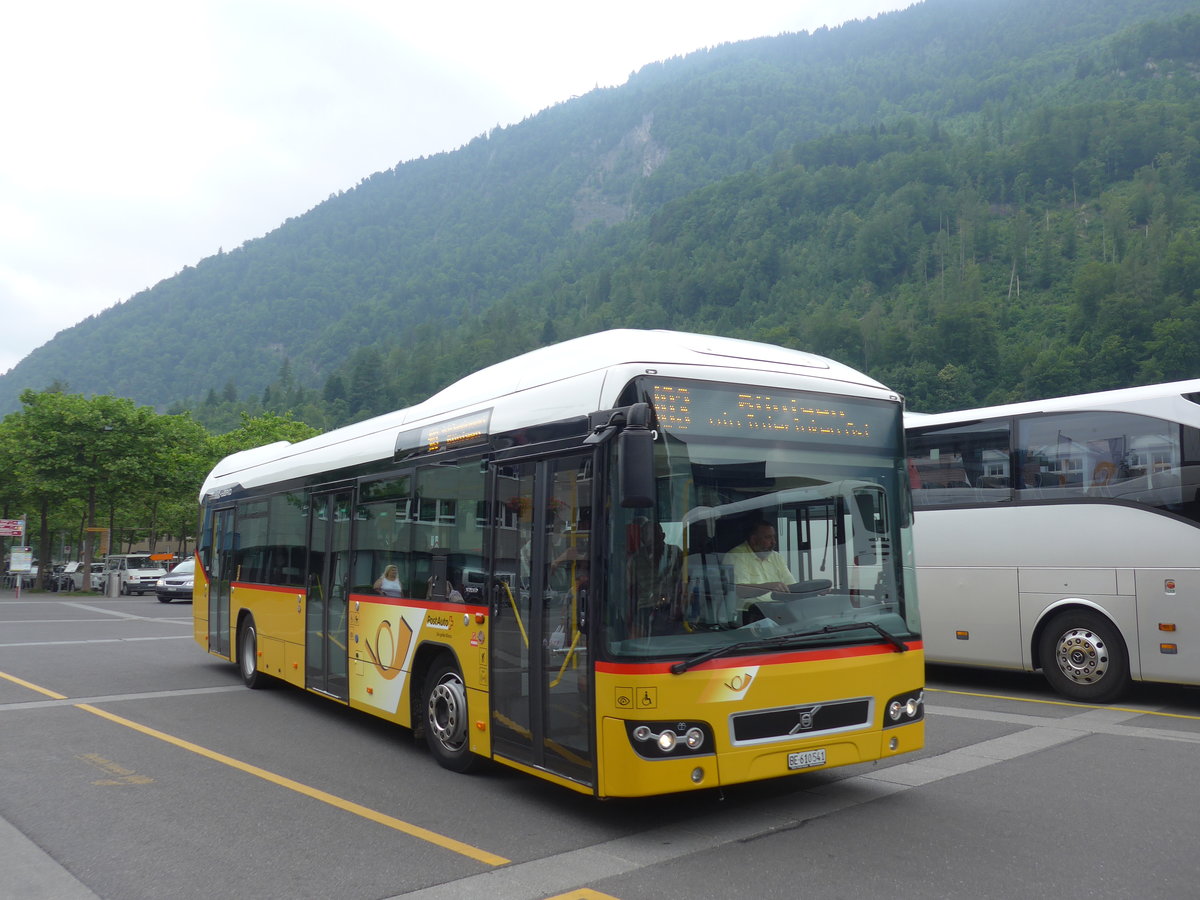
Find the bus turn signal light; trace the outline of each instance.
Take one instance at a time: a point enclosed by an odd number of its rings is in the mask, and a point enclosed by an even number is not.
[[[1157,628],[1161,631],[1166,632],[1174,632],[1176,629],[1176,625],[1173,623],[1159,623]]]
[[[1169,655],[1174,655],[1178,653],[1178,648],[1177,644],[1169,643],[1160,643],[1160,652]]]

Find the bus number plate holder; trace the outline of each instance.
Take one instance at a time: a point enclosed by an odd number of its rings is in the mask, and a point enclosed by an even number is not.
[[[807,768],[826,764],[826,749],[812,750],[788,753],[787,766],[789,770],[793,770]]]

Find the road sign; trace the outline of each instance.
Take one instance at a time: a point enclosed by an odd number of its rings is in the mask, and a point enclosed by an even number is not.
[[[15,537],[22,537],[24,534],[24,520],[20,519],[0,519],[0,537],[8,536]]]

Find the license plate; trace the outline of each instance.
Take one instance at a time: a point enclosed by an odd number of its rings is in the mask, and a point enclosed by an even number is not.
[[[800,769],[823,765],[826,763],[826,749],[818,749],[816,750],[802,751],[789,753],[787,763],[789,770]]]

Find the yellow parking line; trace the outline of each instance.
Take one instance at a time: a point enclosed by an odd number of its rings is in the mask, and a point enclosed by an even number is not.
[[[1092,705],[1069,701],[1048,700],[1007,696],[964,691],[959,691],[930,688],[926,687],[926,692],[975,697],[983,699],[1004,700],[1017,702],[1059,706],[1071,708],[1084,709],[1106,710],[1144,715],[1200,721],[1200,716],[1109,705]]]
[[[508,864],[510,860],[388,815],[321,790],[119,716],[88,704],[73,704],[77,708],[231,767],[317,800],[488,865],[497,866]],[[1,678],[54,699],[65,700],[66,696],[0,671]]]
[[[76,708],[83,710],[184,749],[354,814],[486,864],[496,866],[508,864],[510,860],[377,811],[321,790],[138,723],[87,704],[76,704]]]
[[[31,683],[7,673],[0,672],[0,677],[18,685],[42,694],[53,699],[67,699],[66,696]]]

